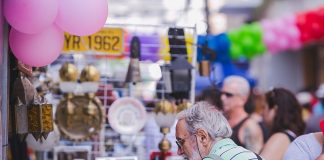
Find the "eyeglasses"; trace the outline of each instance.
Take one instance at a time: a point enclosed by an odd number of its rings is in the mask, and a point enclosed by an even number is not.
[[[178,149],[181,149],[185,141],[184,139],[179,138],[178,137],[176,141],[175,141],[178,147]]]
[[[223,91],[222,90],[221,95],[224,95],[228,98],[234,97],[235,95],[235,94]]]

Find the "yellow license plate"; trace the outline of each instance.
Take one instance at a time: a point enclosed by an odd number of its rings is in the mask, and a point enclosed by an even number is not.
[[[123,30],[120,28],[102,28],[102,29],[94,34],[87,36],[82,36],[82,37],[69,34],[70,33],[65,33],[64,36],[64,42],[63,53],[76,52],[93,51],[107,53],[107,54],[117,56],[122,54],[124,50],[123,41],[124,43],[123,34]]]

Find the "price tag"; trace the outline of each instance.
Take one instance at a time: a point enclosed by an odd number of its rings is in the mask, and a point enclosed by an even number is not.
[[[124,41],[123,36],[123,30],[120,28],[102,28],[102,29],[94,34],[87,36],[82,36],[82,37],[74,35],[67,33],[64,34],[64,42],[63,53],[67,53],[73,51],[75,52],[94,51],[106,53],[110,55],[118,56],[121,55],[124,49],[123,44]]]

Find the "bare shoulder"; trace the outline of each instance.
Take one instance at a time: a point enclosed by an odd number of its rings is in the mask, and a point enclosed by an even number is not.
[[[282,159],[284,154],[286,151],[290,142],[289,138],[284,134],[282,133],[275,133],[270,137],[264,146],[260,155],[266,159]],[[277,154],[274,154],[275,153]]]
[[[273,134],[269,139],[267,142],[268,144],[268,142],[271,143],[276,143],[274,144],[278,143],[280,144],[281,143],[285,143],[289,144],[290,142],[290,141],[287,135],[283,133],[278,132],[278,133]]]

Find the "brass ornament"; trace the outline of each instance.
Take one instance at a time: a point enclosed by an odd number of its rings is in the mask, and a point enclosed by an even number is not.
[[[163,100],[159,101],[157,104],[156,102],[156,108],[155,106],[154,111],[155,113],[159,113],[163,112],[161,113],[166,114],[171,113],[171,114],[176,112],[176,106],[169,101],[167,100]]]
[[[74,64],[70,63],[64,63],[60,69],[59,72],[60,77],[62,81],[76,81],[78,78],[78,72],[77,68]]]
[[[167,139],[164,137],[159,143],[159,147],[160,151],[164,152],[168,152],[171,148],[171,142]]]
[[[193,105],[188,101],[183,101],[182,103],[178,104],[177,108],[177,112],[181,112],[183,110],[187,109]]]
[[[75,141],[82,141],[90,139],[93,135],[98,134],[102,126],[103,122],[103,113],[101,107],[101,103],[98,98],[90,94],[83,95],[76,95],[71,98],[65,98],[58,104],[55,116],[55,121],[62,136],[68,139]]]
[[[27,107],[28,126],[28,131],[33,135],[36,140],[36,141],[42,137],[44,137],[44,139],[46,139],[49,133],[54,130],[53,125],[52,104],[46,104],[48,103],[39,104],[35,103]]]
[[[199,64],[199,72],[201,76],[209,76],[210,74],[210,62],[207,60],[202,60]]]
[[[91,81],[92,82],[96,82],[100,80],[100,74],[99,70],[92,65],[88,65],[82,70],[80,78],[81,83],[82,82],[87,82]]]

